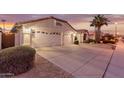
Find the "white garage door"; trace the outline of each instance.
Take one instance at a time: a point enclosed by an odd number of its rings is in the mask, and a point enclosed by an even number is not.
[[[51,32],[42,32],[38,31],[40,32],[33,32],[32,35],[32,46],[35,47],[39,47],[52,46],[57,46],[61,45],[61,37],[60,33],[55,32],[49,33]]]
[[[73,44],[73,36],[71,34],[67,34],[65,35],[64,36],[64,45],[68,45]]]

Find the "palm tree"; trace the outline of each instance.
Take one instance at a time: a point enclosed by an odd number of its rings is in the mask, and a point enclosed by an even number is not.
[[[101,27],[105,25],[107,26],[109,24],[107,23],[111,21],[107,20],[109,19],[103,16],[105,15],[98,15],[94,17],[93,22],[92,20],[90,26],[94,26],[95,28],[95,37],[96,43],[99,43],[101,38]]]

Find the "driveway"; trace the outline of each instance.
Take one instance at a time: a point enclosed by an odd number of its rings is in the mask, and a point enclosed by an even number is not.
[[[59,47],[61,46],[55,47],[46,47],[37,49],[37,53],[41,56],[48,60],[59,67],[66,71],[70,73],[75,77],[93,77],[102,77],[108,63],[113,52],[113,51],[110,46],[100,47],[96,45],[95,46],[91,45],[84,44],[79,46],[73,45],[69,46],[65,46]]]
[[[117,44],[116,50],[114,51],[112,59],[108,67],[108,69],[105,75],[105,78],[124,78],[124,42],[123,42],[120,40]]]

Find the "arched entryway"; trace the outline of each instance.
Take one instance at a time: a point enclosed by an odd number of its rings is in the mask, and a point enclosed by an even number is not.
[[[87,34],[84,34],[83,39],[84,40],[86,40],[87,36]]]

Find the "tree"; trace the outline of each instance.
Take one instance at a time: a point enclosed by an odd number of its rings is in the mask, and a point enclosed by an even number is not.
[[[22,29],[22,25],[16,23],[11,30],[11,32],[15,33],[21,31]]]
[[[95,16],[93,20],[91,22],[90,26],[94,26],[95,28],[95,39],[96,43],[99,43],[101,38],[101,27],[105,25],[107,26],[109,24],[107,23],[111,21],[107,20],[109,19],[103,16],[105,15],[98,15],[96,16]]]
[[[6,29],[5,28],[5,24],[6,20],[4,19],[0,20],[3,22],[3,29],[1,30],[5,31]]]

